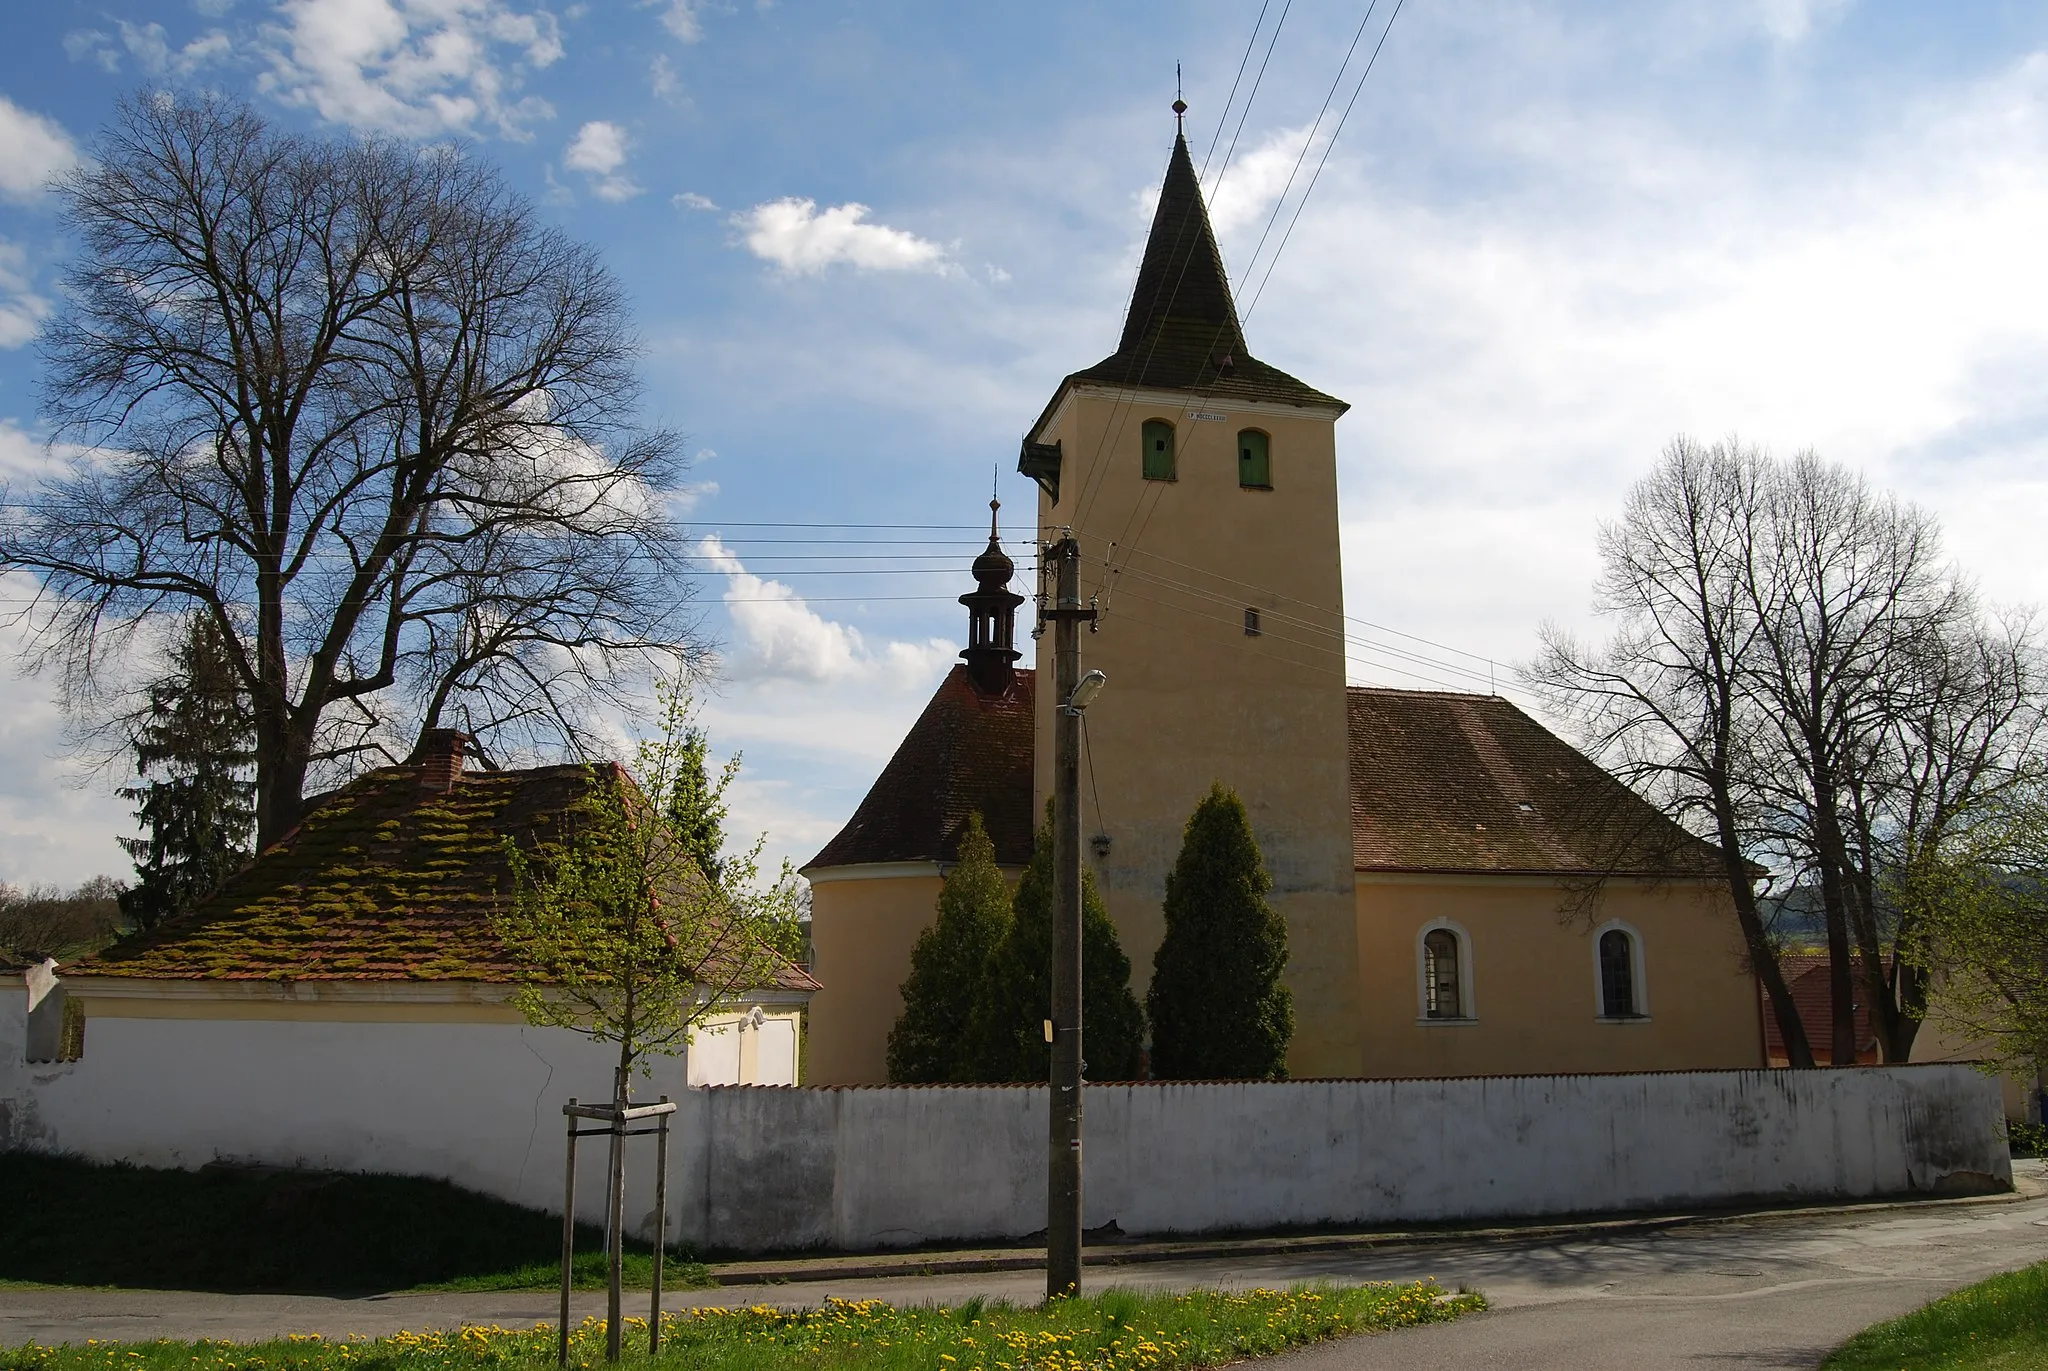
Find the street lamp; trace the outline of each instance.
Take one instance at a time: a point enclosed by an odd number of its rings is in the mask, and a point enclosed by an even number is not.
[[[1107,676],[1101,669],[1089,670],[1075,686],[1062,712],[1071,715],[1079,715],[1098,697],[1106,685]]]

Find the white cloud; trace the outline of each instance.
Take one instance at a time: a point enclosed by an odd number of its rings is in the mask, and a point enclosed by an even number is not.
[[[1292,199],[1306,187],[1328,141],[1328,128],[1316,132],[1314,148],[1304,154],[1311,126],[1277,130],[1251,146],[1239,148],[1228,163],[1219,165],[1211,177],[1207,192],[1212,223],[1220,238],[1246,234],[1245,252],[1249,250],[1270,219],[1273,206],[1285,190]],[[1273,228],[1276,236],[1285,225],[1284,215]],[[1291,175],[1295,178],[1291,189],[1287,186]],[[1150,196],[1156,202],[1156,186]]]
[[[171,47],[166,30],[158,23],[132,24],[125,20],[117,20],[122,44],[148,74],[159,76],[189,77],[201,67],[225,58],[232,49],[225,31],[213,30],[175,50]],[[110,71],[118,66],[118,59],[110,63],[107,49],[94,53]],[[70,47],[73,35],[66,40],[67,51]],[[87,36],[98,39],[102,35],[92,34]]]
[[[1835,23],[1850,7],[1854,0],[1753,0],[1755,20],[1767,35],[1780,44],[1798,43],[1815,31]]]
[[[20,246],[0,238],[0,349],[10,349],[22,346],[33,338],[40,323],[50,313],[50,302],[34,290],[25,252]]]
[[[311,108],[328,121],[363,130],[426,137],[488,125],[507,137],[525,137],[528,123],[552,117],[552,108],[540,98],[517,95],[525,72],[550,66],[563,54],[557,20],[546,9],[517,10],[504,0],[286,0],[279,6],[284,23],[266,26],[262,47],[270,68],[259,77],[259,88],[290,105]]]
[[[92,58],[107,72],[119,71],[120,53],[109,34],[97,30],[81,29],[66,33],[61,43],[69,59],[75,62]]]
[[[671,203],[677,207],[699,211],[716,211],[720,207],[710,198],[694,192],[683,192],[672,197]]]
[[[77,151],[67,132],[53,120],[20,108],[0,94],[0,194],[22,201],[38,196],[48,178],[71,167],[77,160]]]
[[[203,16],[211,18],[221,18],[233,9],[236,0],[193,0],[193,8]]]
[[[655,97],[671,104],[682,102],[685,89],[667,54],[656,54],[650,62],[650,87]]]
[[[598,197],[613,202],[623,201],[639,194],[642,188],[620,172],[627,159],[629,140],[623,128],[608,121],[590,121],[583,124],[566,149],[564,161],[566,168],[585,174]]]
[[[917,270],[946,272],[951,269],[944,247],[903,230],[864,222],[870,210],[865,204],[849,203],[820,211],[813,199],[790,197],[764,203],[734,217],[734,226],[742,231],[745,246],[758,257],[793,275],[817,274],[837,262],[868,270]]]
[[[698,555],[729,578],[724,597],[738,640],[723,669],[726,680],[742,682],[787,681],[817,685],[861,683],[896,688],[929,681],[958,650],[941,638],[917,642],[891,641],[872,647],[859,629],[826,619],[807,606],[787,585],[749,574],[739,559],[714,535],[701,541]]]
[[[91,777],[84,764],[65,754],[63,717],[46,682],[23,678],[11,670],[0,674],[0,881],[21,885],[48,883],[69,886],[99,873],[129,878],[132,868],[115,841],[116,835],[135,832],[132,816],[101,779]],[[13,609],[34,590],[26,576],[0,576],[0,608]],[[0,620],[0,657],[19,662],[24,645],[21,630]]]
[[[0,418],[0,481],[19,491],[23,483],[55,472],[57,467],[46,447],[27,433],[12,418]]]
[[[1526,656],[1544,618],[1583,622],[1595,568],[1594,531],[1674,432],[1716,438],[1733,430],[1785,453],[1809,444],[1942,515],[1958,558],[2001,600],[2048,601],[2048,569],[2021,528],[2048,471],[2048,256],[2048,55],[2034,55],[1982,84],[1896,104],[1854,145],[1731,147],[1717,128],[1674,131],[1635,108],[1580,107],[1567,128],[1525,118],[1496,144],[1510,171],[1482,195],[1448,194],[1426,179],[1406,184],[1357,153],[1335,157],[1247,331],[1258,355],[1355,403],[1340,429],[1348,612],[1508,659]]]
[[[703,0],[669,0],[662,15],[662,24],[678,41],[688,44],[701,41],[703,34],[700,13],[704,7]]]

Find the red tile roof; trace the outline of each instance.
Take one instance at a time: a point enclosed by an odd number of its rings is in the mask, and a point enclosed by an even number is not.
[[[1359,870],[1572,874],[1660,874],[1711,869],[1716,851],[1688,834],[1575,749],[1505,699],[1487,695],[1353,687],[1348,690],[1354,859]]]
[[[66,974],[166,979],[510,982],[517,970],[492,929],[491,913],[511,884],[504,839],[530,846],[560,831],[564,815],[588,794],[597,772],[580,765],[465,774],[444,794],[423,790],[419,764],[380,768],[313,802],[301,823],[207,901],[157,927],[65,968]],[[777,978],[782,989],[816,989],[817,982],[791,964]]]
[[[953,860],[968,814],[980,811],[1001,865],[1027,865],[1033,844],[1034,671],[1016,669],[1011,689],[1000,697],[985,697],[975,690],[964,666],[954,665],[844,828],[806,865],[806,869],[893,862]]]
[[[1353,687],[1349,691],[1354,861],[1359,870],[1571,874],[1669,874],[1713,869],[1715,850],[1683,831],[1588,759],[1507,701],[1491,696]],[[983,700],[955,667],[844,829],[806,866],[815,869],[876,862],[949,860],[967,813],[980,809],[1004,864],[1027,862],[1032,842],[1033,732],[1029,671],[1020,672],[1014,699]]]
[[[1828,1063],[1833,1035],[1833,1000],[1829,975],[1830,958],[1827,954],[1785,953],[1779,955],[1780,970],[1786,981],[1810,1047],[1818,1062]],[[1855,998],[1853,1011],[1858,1062],[1874,1063],[1879,1059],[1877,1039],[1863,981],[1863,965],[1861,957],[1852,960],[1851,967]],[[1759,982],[1767,1062],[1784,1064],[1789,1057],[1777,1019]]]

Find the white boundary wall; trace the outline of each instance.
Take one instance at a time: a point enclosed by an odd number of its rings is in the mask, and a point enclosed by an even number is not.
[[[1331,1224],[1375,1225],[2009,1188],[1998,1083],[1965,1065],[1419,1080],[1117,1085],[1087,1088],[1086,1224],[1148,1234]],[[25,1064],[23,994],[0,995],[0,1144],[187,1169],[218,1160],[431,1176],[538,1208],[559,1210],[565,1098],[608,1094],[610,1054],[569,1032],[508,1025],[93,1018],[80,1062]],[[664,1060],[638,1093],[679,1098],[671,1187],[673,1232],[711,1249],[867,1248],[1025,1236],[1045,1226],[1046,1093],[1044,1087],[684,1088],[685,1063]],[[642,1232],[651,1217],[651,1139],[643,1139],[629,1181],[629,1205]],[[585,1145],[578,1216],[601,1215],[601,1147]]]
[[[566,1030],[499,1024],[91,1018],[81,1061],[27,1065],[23,1049],[24,996],[0,995],[0,1149],[16,1146],[147,1166],[193,1169],[215,1160],[352,1172],[424,1175],[559,1214],[563,1187],[564,1105],[571,1094],[595,1102],[609,1098],[615,1053]],[[579,1148],[578,1214],[588,1222],[603,1222],[603,1139]],[[628,1201],[642,1231],[650,1220],[653,1139],[633,1139]],[[653,1078],[636,1082],[636,1095],[686,1095],[685,1059],[657,1059]]]
[[[1964,1065],[1804,1071],[1752,1071],[1409,1080],[1105,1085],[1086,1090],[1085,1220],[1090,1228],[1114,1221],[1127,1234],[1190,1233],[1324,1224],[1377,1225],[2010,1189],[1998,1083]],[[1042,1086],[794,1089],[720,1088],[697,1093],[682,1185],[684,1236],[709,1248],[753,1250],[819,1245],[850,1249],[1023,1236],[1045,1227],[1046,1092]]]

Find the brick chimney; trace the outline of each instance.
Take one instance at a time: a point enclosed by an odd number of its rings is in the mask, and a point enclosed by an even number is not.
[[[424,793],[444,794],[452,790],[463,773],[465,751],[471,740],[469,735],[454,729],[424,729],[411,761],[420,767],[420,786]]]

